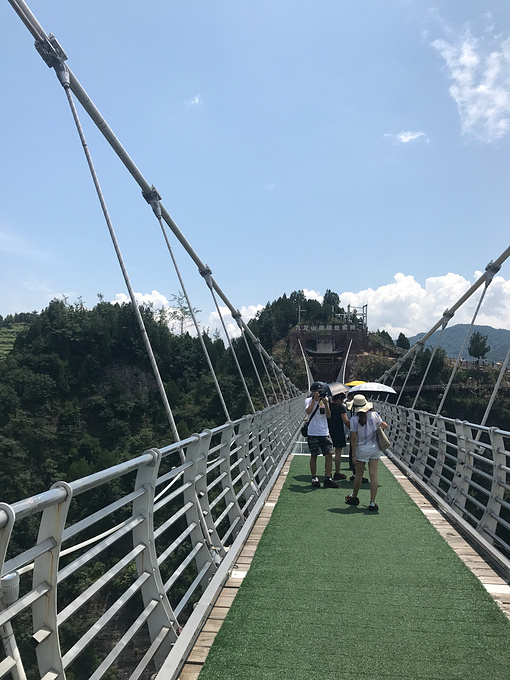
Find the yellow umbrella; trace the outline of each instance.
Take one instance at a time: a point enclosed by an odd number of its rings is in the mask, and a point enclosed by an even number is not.
[[[360,385],[365,384],[366,381],[355,381],[357,380],[346,383],[346,387],[347,386],[351,387]]]

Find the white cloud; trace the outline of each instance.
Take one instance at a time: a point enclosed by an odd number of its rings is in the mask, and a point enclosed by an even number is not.
[[[187,106],[199,106],[202,104],[202,100],[200,94],[196,94],[192,99],[186,100],[186,102],[185,102]]]
[[[241,333],[237,323],[232,317],[228,307],[219,307],[225,325],[230,338],[240,337]],[[214,311],[209,314],[205,327],[209,329],[209,334],[212,336],[217,329],[220,333],[221,337],[226,340],[223,330],[223,326],[218,313],[215,309]],[[256,316],[257,313],[263,309],[265,305],[259,304],[244,306],[239,309],[241,316],[245,323]]]
[[[471,134],[479,139],[488,143],[504,137],[510,129],[510,38],[500,39],[498,46],[492,47],[493,39],[486,38],[478,39],[466,33],[462,37],[448,41],[439,39],[432,42],[431,46],[439,53],[446,63],[449,77],[452,82],[449,91],[457,106],[461,122],[462,134]]]
[[[138,304],[152,305],[155,309],[172,308],[167,298],[156,290],[153,290],[151,294],[134,293],[135,299]],[[113,302],[113,303],[124,304],[130,302],[129,296],[123,293],[117,293]]]
[[[323,296],[319,293],[313,290],[302,289],[306,299],[310,299],[315,300],[321,303],[322,305],[323,300]]]
[[[401,273],[394,274],[393,282],[374,289],[370,288],[356,292],[346,291],[339,293],[340,305],[345,308],[368,305],[368,326],[371,331],[386,330],[395,340],[401,332],[408,337],[430,330],[442,317],[445,310],[452,307],[483,273],[476,271],[471,281],[458,274],[450,273],[440,276],[427,278],[423,285],[412,276]],[[477,325],[489,325],[495,328],[510,329],[510,281],[501,276],[495,276],[488,289],[476,321]],[[482,292],[482,285],[457,312],[448,325],[471,323],[473,314]],[[215,311],[199,314],[201,327],[212,335],[217,329],[225,340],[219,313]],[[152,302],[155,308],[173,309],[166,297],[155,290],[148,294],[134,293],[138,302],[148,304]],[[241,336],[239,328],[226,306],[220,308],[230,338]],[[252,304],[240,308],[242,319],[247,322],[266,306],[262,304]],[[306,298],[322,302],[323,297],[318,291],[303,289]],[[121,304],[130,301],[127,295],[118,293],[114,302]],[[195,327],[187,327],[189,334],[195,335]]]
[[[429,330],[440,319],[446,309],[452,307],[480,276],[481,272],[475,272],[473,280],[469,281],[460,275],[449,273],[443,276],[427,278],[423,287],[413,276],[397,273],[394,277],[394,282],[375,289],[370,288],[359,292],[344,292],[339,295],[341,306],[345,307],[349,304],[356,307],[368,304],[368,323],[370,330],[385,330],[395,339],[401,332],[409,337]],[[510,281],[506,281],[503,277],[496,276],[488,289],[486,297],[476,320],[477,324],[510,329]],[[457,312],[449,324],[470,323],[482,289],[480,287],[471,298]]]
[[[430,142],[425,132],[421,131],[403,131],[399,133],[385,133],[384,137],[388,137],[394,140],[395,144],[400,143],[406,144],[410,142],[414,141],[424,136],[426,142]]]
[[[151,305],[157,310],[161,309],[171,311],[175,308],[164,295],[153,289],[152,293],[134,293],[137,304],[142,304]],[[218,312],[215,310],[209,313],[205,322],[202,321],[204,314],[198,314],[199,320],[199,325],[202,330],[207,330],[211,337],[217,329],[225,341],[222,324]],[[228,307],[220,307],[220,311],[229,335],[232,338],[240,336],[241,332],[237,324],[232,317]],[[247,322],[266,306],[262,304],[256,305],[250,305],[241,307],[239,311],[243,320]],[[130,301],[129,296],[124,293],[117,293],[112,304],[125,304]],[[194,337],[196,334],[196,330],[192,322],[184,329]],[[173,323],[173,329],[178,333],[178,323]]]

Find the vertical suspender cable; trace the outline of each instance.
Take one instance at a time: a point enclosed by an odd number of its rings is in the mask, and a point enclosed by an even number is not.
[[[76,126],[85,154],[89,168],[100,203],[123,275],[129,294],[133,308],[153,371],[156,381],[171,428],[175,441],[179,441],[180,437],[174,419],[154,355],[147,333],[131,284],[107,208],[87,144],[74,102],[69,85],[68,70],[64,63],[60,61],[60,67],[55,66],[55,70],[59,79],[65,90]]]
[[[496,271],[492,271],[490,276],[487,277],[485,281],[485,285],[476,308],[472,320],[465,337],[454,366],[451,373],[449,381],[445,389],[441,400],[434,418],[436,421],[441,412],[459,365],[461,357],[462,357],[464,348],[470,333],[475,322],[480,308],[488,288]]]
[[[214,302],[226,337],[242,382],[251,408],[253,413],[255,413],[255,409],[242,371],[233,345],[228,332],[216,298],[213,287],[212,282],[211,272],[209,268],[207,268],[200,272],[204,278],[211,291],[211,294]]]
[[[310,391],[310,387],[313,382],[313,378],[307,359],[301,342],[299,338],[298,337],[298,342],[301,352],[305,368],[308,384],[308,391]],[[337,382],[342,382],[342,381],[337,379]],[[351,342],[352,344],[352,339]]]
[[[283,401],[284,399],[285,401],[285,395],[284,395],[282,387],[277,374],[275,362],[271,359],[269,362],[270,365],[277,384]]]
[[[407,373],[406,377],[398,395],[395,405],[399,405],[401,397],[406,386],[412,370],[416,361],[418,354],[419,353],[415,352],[410,366]],[[387,395],[386,400],[387,401],[389,395]]]
[[[419,387],[416,394],[411,408],[414,409],[416,405],[418,399],[420,395],[433,362],[435,355],[440,344],[443,333],[449,321],[454,315],[446,311],[443,317],[444,321],[436,343],[430,357],[428,364],[424,373]],[[422,345],[423,347],[423,341],[421,341]]]
[[[258,370],[252,353],[249,346],[244,330],[241,324],[238,322],[239,327],[246,346],[247,351],[249,355],[262,393],[267,407],[269,407],[269,402]]]
[[[69,87],[73,93],[141,189],[144,194],[150,193],[152,188],[115,135],[72,71],[68,67]],[[47,35],[42,27],[37,21],[23,0],[8,0],[25,25],[36,40],[36,48],[45,62],[50,67],[55,67],[56,62],[68,58],[52,34]],[[206,266],[197,255],[163,205],[161,203],[161,212],[162,218],[174,234],[201,272],[207,270]],[[211,275],[210,280],[212,287],[221,298],[233,316],[237,312],[228,298]],[[243,320],[242,323],[245,331],[254,343],[258,340]],[[261,349],[262,353],[267,360],[272,359],[262,346]]]
[[[508,365],[510,358],[510,347],[506,355],[505,359],[501,367],[498,378],[494,387],[492,394],[485,411],[484,415],[480,424],[483,427],[486,423],[494,402],[500,386]],[[481,428],[477,433],[475,441],[479,441],[482,432]]]
[[[267,363],[262,353],[262,349],[260,341],[257,339],[254,344],[261,358],[269,384],[271,388],[275,402],[278,403],[278,399],[267,367]]]
[[[202,334],[198,321],[193,309],[176,260],[165,229],[162,220],[161,214],[160,197],[154,186],[150,194],[143,194],[144,197],[151,206],[160,226],[177,275],[180,283],[181,288],[185,296],[187,303],[194,325],[211,373],[223,410],[228,421],[230,421],[230,416],[209,355]]]
[[[456,311],[467,301],[482,284],[489,280],[490,281],[499,270],[501,266],[510,256],[510,245],[496,260],[492,261],[486,266],[485,271],[473,285],[459,299],[452,307],[444,312],[443,316],[420,340],[423,344],[437,330],[439,329],[447,316],[453,316]],[[419,348],[417,343],[410,348],[402,358],[403,361],[413,354]],[[398,364],[395,364],[385,372],[384,376],[386,376],[396,369]]]

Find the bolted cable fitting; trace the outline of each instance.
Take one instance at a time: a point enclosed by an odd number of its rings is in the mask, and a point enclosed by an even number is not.
[[[449,308],[444,310],[442,318],[443,320],[442,328],[444,329],[452,318],[453,318],[454,314],[454,312],[450,312]]]
[[[485,286],[487,287],[492,282],[493,278],[499,271],[501,267],[496,265],[495,266],[492,260],[491,260],[486,267],[485,270],[487,272],[487,276],[485,282]]]
[[[205,280],[210,289],[212,290],[213,286],[212,279],[212,271],[209,267],[207,264],[205,270],[199,270],[199,272]]]
[[[34,44],[36,49],[49,68],[56,68],[59,62],[67,61],[68,57],[58,42],[54,35],[50,33],[46,40],[36,40]]]
[[[162,215],[160,202],[161,200],[161,196],[153,184],[149,192],[142,192],[143,197],[149,204],[152,207],[153,211],[158,219],[161,219]]]
[[[236,310],[236,312],[232,314],[233,319],[235,320],[237,324],[241,331],[243,330],[242,319],[241,312],[240,314],[239,310]]]

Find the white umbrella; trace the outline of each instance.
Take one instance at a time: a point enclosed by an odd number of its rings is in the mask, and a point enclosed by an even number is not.
[[[343,393],[347,394],[349,391],[349,387],[340,382],[335,382],[327,385],[327,386],[330,390],[332,396],[335,396],[336,394]]]
[[[393,388],[382,383],[374,382],[367,382],[360,385],[350,388],[349,394],[360,392],[366,392],[371,393],[375,392],[397,394],[397,393]]]

